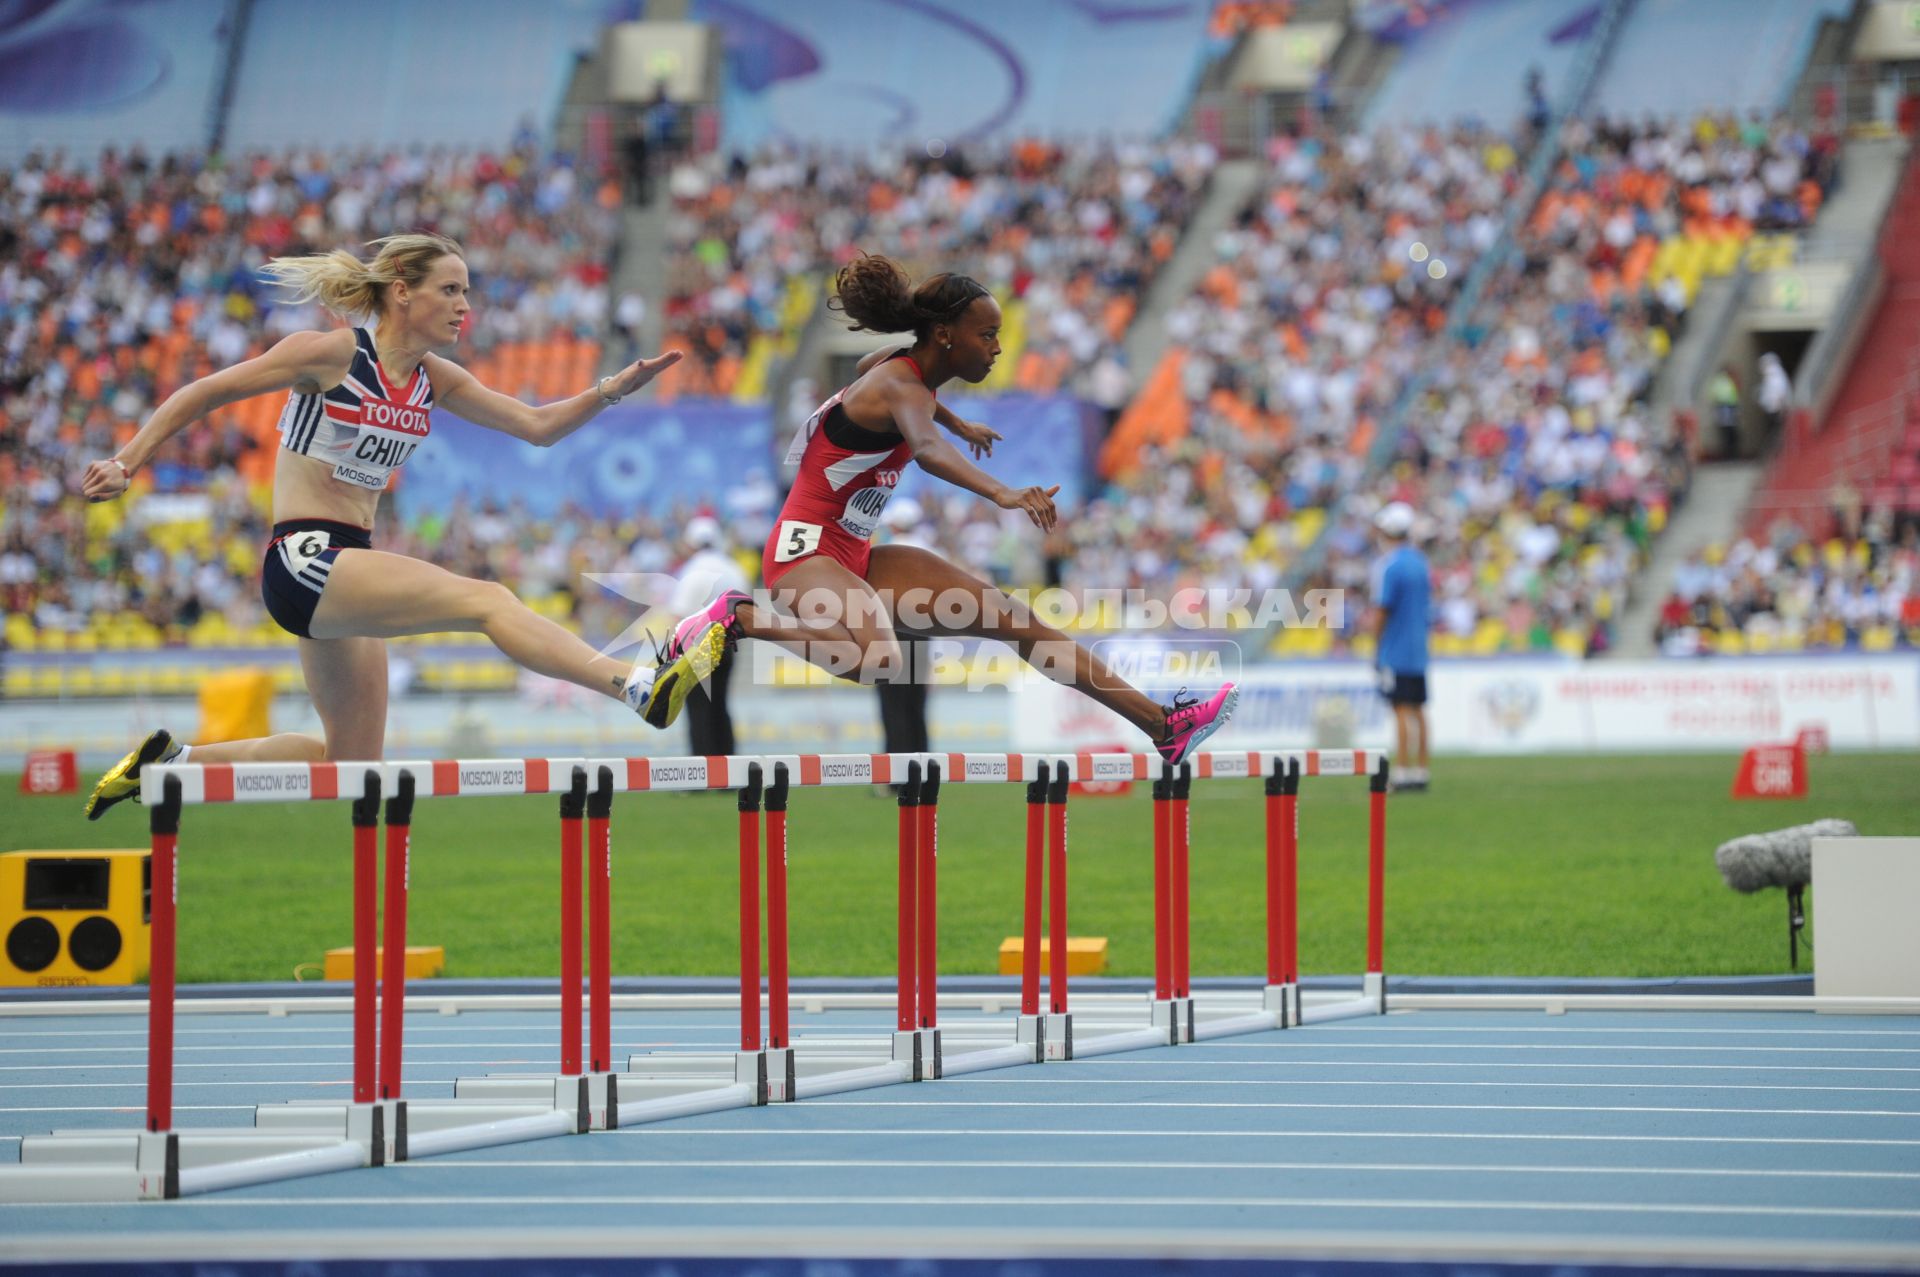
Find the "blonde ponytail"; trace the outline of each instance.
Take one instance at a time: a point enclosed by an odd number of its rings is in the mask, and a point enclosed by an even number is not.
[[[365,262],[346,250],[335,250],[325,254],[271,259],[260,272],[291,292],[296,305],[314,301],[344,319],[376,318],[381,313],[386,287],[398,281],[417,286],[440,257],[450,255],[464,258],[464,252],[455,241],[434,233],[408,233],[379,238],[367,244],[378,250],[373,260]]]

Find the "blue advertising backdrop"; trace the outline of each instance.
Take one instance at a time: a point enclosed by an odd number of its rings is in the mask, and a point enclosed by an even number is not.
[[[783,491],[790,479],[778,463],[789,441],[775,438],[767,405],[683,399],[672,403],[624,405],[605,411],[583,429],[547,450],[474,426],[442,408],[434,412],[432,432],[408,465],[400,495],[409,510],[448,509],[461,497],[472,503],[519,501],[533,517],[548,517],[569,502],[601,515],[665,514],[676,505],[709,501],[724,508],[723,494],[762,475]],[[1005,437],[983,467],[1009,484],[1061,484],[1060,503],[1072,508],[1084,500],[1098,414],[1079,401],[1064,397],[1009,396],[996,398],[955,398],[949,403],[963,418],[989,423]],[[910,468],[898,489],[921,500],[944,484]]]

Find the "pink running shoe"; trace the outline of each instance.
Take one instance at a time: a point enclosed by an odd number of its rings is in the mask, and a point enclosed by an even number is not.
[[[711,603],[677,623],[658,662],[663,666],[676,661],[715,625],[721,626],[725,633],[726,650],[730,652],[741,636],[741,627],[737,617],[737,606],[751,601],[751,596],[741,591],[730,590],[724,592]]]
[[[1167,709],[1167,737],[1155,744],[1158,752],[1169,765],[1176,766],[1190,759],[1204,741],[1230,719],[1237,705],[1239,694],[1236,684],[1228,683],[1204,703],[1188,695],[1185,688],[1180,689]]]
[[[738,605],[751,597],[740,591],[726,591],[712,603],[678,622],[660,654],[646,693],[637,695],[637,685],[629,685],[629,703],[637,702],[644,721],[663,730],[676,719],[693,688],[702,684],[728,660],[742,629],[735,613]]]

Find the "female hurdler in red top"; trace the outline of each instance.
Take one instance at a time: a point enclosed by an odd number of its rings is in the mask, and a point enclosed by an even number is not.
[[[965,275],[938,274],[912,288],[903,270],[883,256],[862,256],[841,269],[836,303],[862,330],[914,333],[911,347],[874,353],[861,363],[856,381],[824,402],[797,434],[787,460],[800,469],[765,548],[762,573],[772,597],[730,592],[677,624],[661,668],[671,667],[678,653],[744,637],[772,640],[831,672],[872,684],[907,676],[895,630],[1003,640],[1049,678],[1073,686],[1142,729],[1169,762],[1180,763],[1231,716],[1238,690],[1229,683],[1204,701],[1182,695],[1162,707],[1120,679],[1095,655],[974,574],[923,548],[894,544],[873,547],[870,537],[907,462],[1010,510],[1021,510],[1043,531],[1056,524],[1055,487],[1009,487],[976,467],[940,434],[943,426],[980,456],[1001,436],[986,426],[963,421],[936,401],[937,389],[950,380],[983,381],[999,353],[1000,308],[986,289]],[[681,688],[654,687],[648,720],[664,727],[685,699]]]

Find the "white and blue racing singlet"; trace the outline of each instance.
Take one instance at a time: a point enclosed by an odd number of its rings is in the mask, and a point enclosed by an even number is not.
[[[284,449],[333,464],[335,479],[379,492],[429,433],[433,391],[423,362],[405,387],[394,387],[381,370],[371,333],[365,328],[354,328],[356,351],[343,383],[322,393],[292,393],[277,425]]]

